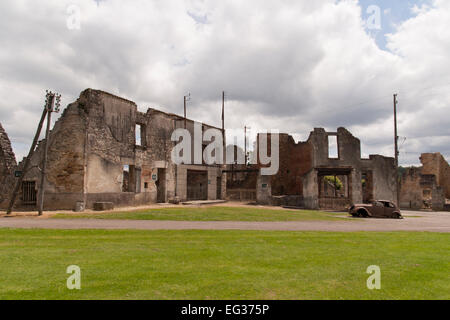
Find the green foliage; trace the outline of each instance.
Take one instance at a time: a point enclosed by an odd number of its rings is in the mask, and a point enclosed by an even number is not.
[[[400,166],[398,168],[398,174],[400,177],[406,172],[407,168]]]
[[[330,183],[330,184],[334,185],[336,190],[341,190],[343,188],[343,184],[341,180],[337,177],[333,176],[325,176],[324,179],[325,181]]]

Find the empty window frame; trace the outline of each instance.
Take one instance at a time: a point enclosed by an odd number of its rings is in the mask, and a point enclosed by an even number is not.
[[[135,193],[141,193],[141,169],[139,168],[135,168],[134,172],[135,182]]]
[[[137,168],[133,165],[124,165],[123,168],[123,175],[122,192],[131,192],[140,193],[141,191],[141,169]]]
[[[123,168],[123,173],[122,188],[122,192],[129,192],[130,186],[129,187],[130,171],[130,166],[128,165],[124,165]]]
[[[339,159],[338,141],[338,137],[335,135],[329,135],[328,138],[328,158],[333,159]]]
[[[138,122],[135,126],[135,145],[138,146],[145,147],[146,145],[146,126],[143,124],[138,124]]]

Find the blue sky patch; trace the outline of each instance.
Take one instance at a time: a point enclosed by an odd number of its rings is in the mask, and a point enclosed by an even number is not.
[[[433,0],[399,0],[395,1],[389,0],[359,0],[359,3],[362,9],[362,18],[373,25],[366,27],[367,32],[376,40],[376,42],[381,49],[386,50],[386,34],[395,32],[395,26],[415,16],[412,9],[415,5],[419,6],[424,5],[431,5]],[[372,6],[376,6],[380,8],[380,29],[373,28],[374,19],[373,18],[374,11],[369,9]]]

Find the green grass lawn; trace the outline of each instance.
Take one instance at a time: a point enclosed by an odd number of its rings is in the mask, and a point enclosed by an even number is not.
[[[135,211],[125,212],[95,213],[86,213],[74,214],[76,213],[54,215],[52,218],[63,219],[88,218],[95,219],[118,219],[141,220],[165,220],[188,221],[291,221],[314,220],[332,220],[343,219],[336,216],[340,215],[345,215],[345,213],[336,213],[308,210],[280,210],[264,208],[232,207],[221,206],[199,207],[182,207],[176,208],[169,208],[147,209]]]
[[[0,299],[450,299],[450,239],[448,234],[430,233],[347,233],[236,231],[165,231],[43,230],[0,229]],[[70,265],[81,266],[81,290],[67,290],[66,285],[66,268]],[[368,265],[378,265],[381,269],[381,290],[368,290],[366,285]]]

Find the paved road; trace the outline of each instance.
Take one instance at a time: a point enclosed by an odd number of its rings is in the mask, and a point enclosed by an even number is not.
[[[121,220],[79,219],[49,219],[24,217],[0,218],[0,228],[32,228],[55,229],[125,229],[148,230],[257,230],[290,231],[329,231],[344,232],[367,231],[421,231],[450,233],[450,213],[437,213],[407,212],[404,220],[380,219],[363,219],[349,218],[348,220],[336,221],[304,221],[282,222],[235,222],[219,221],[213,222],[179,221]]]

